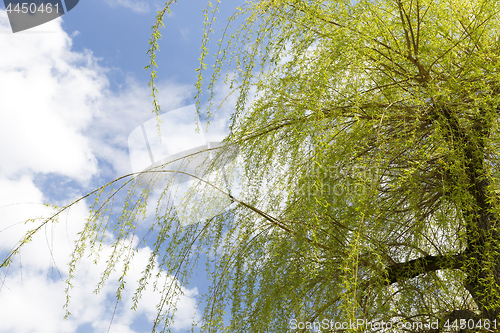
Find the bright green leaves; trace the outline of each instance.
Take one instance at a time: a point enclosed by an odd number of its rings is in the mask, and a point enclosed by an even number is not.
[[[197,71],[197,106],[200,113],[201,95],[208,89],[210,105],[222,79],[238,97],[227,142],[237,145],[241,161],[241,190],[229,212],[188,226],[182,225],[173,209],[164,209],[170,200],[168,184],[162,193],[148,233],[156,236],[148,262],[133,299],[133,308],[159,267],[178,281],[165,286],[154,328],[170,325],[176,297],[200,258],[204,258],[212,284],[204,299],[206,305],[201,326],[205,332],[287,332],[291,320],[307,322],[362,320],[409,323],[439,321],[457,309],[490,319],[500,314],[500,247],[498,225],[500,218],[500,135],[498,114],[500,90],[499,3],[495,1],[405,1],[401,0],[367,1],[264,0],[245,3],[230,17],[222,36],[216,35],[215,24],[220,2],[208,3]],[[129,263],[135,252],[129,240],[136,231],[138,220],[146,220],[147,192],[135,193],[133,185],[114,230],[115,242],[98,290],[117,266],[121,268],[117,299],[122,295]],[[70,266],[69,291],[76,264],[87,249],[97,255],[106,231],[112,200],[96,201],[91,218],[80,235]],[[150,42],[150,74],[154,111],[158,113],[155,64],[162,19],[172,0],[157,15]],[[210,202],[194,200],[192,216],[210,206]],[[208,60],[212,35],[218,40],[213,60]],[[199,186],[195,190],[210,194],[210,189]],[[463,266],[452,261],[465,258]],[[206,89],[202,80],[210,76]]]

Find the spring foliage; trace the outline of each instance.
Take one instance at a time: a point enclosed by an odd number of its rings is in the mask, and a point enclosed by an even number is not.
[[[440,322],[435,331],[447,331],[446,323],[455,319],[473,319],[474,323],[500,320],[500,292],[499,177],[499,125],[500,2],[489,0],[452,1],[406,0],[369,1],[257,0],[238,8],[218,44],[207,88],[211,101],[217,81],[223,80],[238,96],[226,147],[238,147],[241,168],[223,175],[241,188],[237,195],[220,186],[222,178],[201,181],[183,201],[191,208],[193,218],[213,204],[213,194],[222,193],[233,201],[232,209],[211,219],[183,225],[170,205],[172,180],[167,180],[156,202],[156,213],[147,234],[154,239],[150,260],[137,287],[136,301],[157,267],[179,280],[165,287],[153,331],[169,330],[175,305],[172,298],[188,280],[199,259],[205,259],[211,286],[204,298],[204,311],[200,327],[207,332],[291,332],[290,322],[346,322],[361,319],[372,322],[411,323],[409,331],[432,332],[418,323]],[[118,262],[125,262],[122,280],[135,250],[129,241],[145,213],[151,187],[140,187],[132,180],[119,185],[129,190],[116,225],[108,225],[114,192],[104,188],[77,243],[70,267],[69,288],[76,264],[86,250],[97,253],[106,229],[114,230],[115,249],[103,274],[103,284]],[[208,48],[219,3],[207,7],[197,87],[199,106],[207,72]],[[151,82],[155,111],[160,110],[156,100],[154,61],[160,35],[158,29],[170,1],[158,16],[151,41]],[[166,166],[152,171],[155,175],[176,174]],[[216,169],[223,158],[214,158],[209,166]],[[242,22],[235,30],[229,26],[238,19]],[[213,153],[221,157],[227,150],[215,149]],[[337,331],[331,325],[322,331]]]

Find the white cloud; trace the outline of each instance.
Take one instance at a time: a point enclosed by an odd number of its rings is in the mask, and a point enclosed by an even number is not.
[[[127,135],[139,124],[151,118],[151,103],[148,90],[129,79],[118,94],[108,89],[107,70],[99,65],[90,51],[80,53],[71,51],[71,39],[61,27],[61,18],[44,24],[43,31],[52,30],[53,34],[8,34],[0,36],[0,89],[2,96],[0,102],[0,209],[0,258],[15,245],[25,231],[37,225],[18,223],[35,216],[49,214],[52,210],[40,204],[48,199],[46,189],[35,186],[35,177],[40,174],[54,174],[75,180],[83,186],[100,173],[99,161],[105,161],[113,167],[113,177],[130,171],[127,147]],[[13,263],[5,279],[0,274],[0,307],[1,319],[0,332],[62,332],[75,332],[80,324],[91,323],[96,332],[106,331],[113,311],[117,274],[112,275],[109,283],[98,296],[92,293],[103,269],[105,259],[96,266],[90,263],[90,259],[85,258],[75,279],[70,310],[73,314],[67,322],[63,318],[64,293],[67,264],[77,234],[82,228],[89,211],[84,203],[73,207],[68,214],[63,214],[59,223],[42,228],[34,240],[22,249],[21,254]],[[124,291],[124,303],[120,305],[112,326],[112,332],[133,332],[130,326],[141,314],[149,318],[155,317],[158,294],[147,289],[137,312],[129,311],[133,288]],[[162,95],[162,106],[166,109],[177,109],[191,93],[190,87],[166,83],[158,87]],[[188,326],[194,313],[196,289],[186,290],[186,295],[180,298],[178,328]],[[133,269],[128,275],[131,288],[139,278],[139,273],[147,263],[150,249],[144,246],[136,255]],[[0,31],[9,29],[5,11],[0,10]],[[111,247],[105,244],[103,252],[110,253]],[[42,31],[39,26],[32,31]]]
[[[108,81],[105,69],[99,66],[89,50],[84,54],[71,52],[71,39],[60,27],[60,19],[45,24],[44,29],[56,30],[55,34],[6,35],[1,39],[0,62],[0,90],[2,94],[0,120],[0,141],[8,144],[0,145],[0,173],[7,177],[14,177],[21,172],[58,173],[84,182],[97,173],[97,159],[101,159],[111,164],[119,175],[131,172],[127,144],[128,135],[137,125],[152,117],[148,86],[140,86],[130,77],[119,94],[108,91]],[[159,85],[162,108],[173,109],[183,106],[183,101],[192,96],[192,87],[187,85],[176,85],[168,82]],[[8,25],[4,11],[0,17],[0,23]]]
[[[34,35],[19,35],[15,34],[2,36],[0,52],[0,88],[2,92],[0,120],[0,141],[4,143],[0,147],[0,171],[4,177],[12,177],[21,172],[55,172],[84,181],[96,172],[96,163],[89,146],[89,140],[79,133],[89,122],[92,118],[94,100],[100,97],[102,89],[106,89],[107,83],[103,71],[99,71],[90,54],[79,54],[70,51],[71,39],[59,28],[60,32],[56,34]],[[46,24],[57,28],[61,21],[53,21]]]
[[[20,272],[12,273],[7,280],[0,296],[0,310],[2,314],[2,323],[0,332],[45,332],[49,333],[54,332],[72,332],[76,331],[73,323],[66,321],[60,320],[60,311],[55,311],[64,300],[64,295],[61,294],[61,283],[55,283],[42,278],[37,274],[24,270],[22,278]]]
[[[98,158],[104,160],[112,165],[119,175],[130,173],[132,171],[130,163],[128,148],[128,135],[139,125],[153,117],[150,92],[147,86],[139,86],[133,79],[128,79],[124,89],[117,94],[110,95],[100,100],[98,104],[98,111],[95,116],[94,122],[85,132],[87,137],[94,138],[91,143],[93,150]],[[160,102],[162,109],[168,110],[178,108],[182,106],[184,101],[192,96],[192,86],[184,85],[177,85],[168,82],[159,85],[158,89],[161,95]],[[190,120],[194,119],[194,113],[190,118]]]
[[[106,3],[111,7],[124,7],[130,9],[135,12],[138,13],[146,13],[150,11],[150,8],[148,3],[141,1],[142,2],[137,2],[130,0],[105,0]]]
[[[74,286],[70,293],[72,299],[68,309],[72,314],[67,321],[62,318],[63,314],[62,307],[65,301],[64,290],[66,286],[64,281],[67,277],[62,270],[63,280],[56,276],[53,280],[47,276],[49,271],[43,261],[37,264],[33,264],[32,260],[35,256],[42,260],[43,255],[34,255],[33,250],[39,250],[43,244],[30,244],[22,253],[21,261],[13,265],[0,293],[0,313],[2,313],[2,324],[0,328],[0,332],[19,333],[23,332],[50,333],[75,332],[78,326],[91,322],[95,332],[106,332],[110,324],[115,306],[115,294],[118,286],[117,279],[122,268],[117,266],[117,272],[112,273],[108,282],[98,295],[93,292],[105,267],[105,260],[112,250],[111,246],[104,246],[102,253],[102,259],[96,267],[88,257],[81,262],[75,278],[72,282]],[[133,321],[143,315],[152,323],[156,315],[156,306],[160,300],[160,295],[158,291],[154,292],[150,286],[143,292],[143,296],[136,311],[131,310],[135,282],[140,278],[140,271],[146,266],[150,248],[142,248],[133,260],[131,266],[136,267],[131,269],[127,275],[127,286],[123,293],[123,302],[118,304],[117,310],[114,316],[110,332],[136,332],[130,328]],[[186,295],[180,297],[177,304],[179,310],[174,327],[180,329],[189,327],[194,316],[199,320],[195,313],[197,289],[183,289]],[[68,253],[69,247],[59,247],[54,246],[54,254]],[[55,234],[55,243],[60,245],[62,235]],[[22,269],[18,266],[22,261]],[[72,222],[78,221],[73,218]],[[159,272],[156,270],[153,275]]]

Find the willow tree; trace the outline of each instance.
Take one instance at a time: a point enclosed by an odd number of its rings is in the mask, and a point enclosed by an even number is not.
[[[158,210],[149,235],[157,235],[150,262],[137,288],[137,299],[156,265],[185,283],[196,260],[206,253],[208,274],[213,284],[204,300],[203,331],[262,332],[311,331],[400,331],[431,332],[464,330],[493,331],[500,326],[500,207],[498,191],[500,59],[499,20],[500,2],[491,0],[405,1],[401,0],[373,1],[262,0],[245,3],[230,19],[214,59],[208,90],[212,93],[226,70],[225,81],[238,95],[226,146],[237,146],[242,165],[237,182],[241,189],[237,195],[209,182],[195,191],[220,191],[234,202],[231,210],[214,218],[183,226],[174,210]],[[116,245],[131,235],[149,192],[149,188],[131,194],[116,228]],[[107,219],[98,217],[105,207],[97,204],[73,256],[70,272],[85,245],[99,240]],[[208,9],[197,88],[202,92],[211,30],[217,8]],[[154,63],[163,15],[172,1],[158,15],[151,42],[151,84],[157,112]],[[168,328],[173,303],[166,292],[153,329]],[[158,202],[159,207],[169,201],[168,183]],[[123,252],[116,251],[108,262],[110,270]],[[238,18],[242,23],[233,32],[229,25]],[[159,174],[173,172],[165,166],[153,172]],[[364,325],[342,326],[362,319]],[[199,211],[211,200],[200,200]]]

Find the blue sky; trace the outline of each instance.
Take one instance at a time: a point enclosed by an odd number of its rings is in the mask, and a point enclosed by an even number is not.
[[[164,4],[159,1],[104,0],[82,0],[75,8],[61,18],[23,32],[12,34],[4,7],[0,7],[0,171],[0,253],[4,256],[30,226],[22,223],[25,219],[50,213],[42,204],[47,201],[63,205],[105,182],[132,171],[128,147],[128,137],[133,130],[153,117],[147,83],[149,79],[146,71],[148,42],[156,11]],[[0,274],[0,332],[51,332],[107,332],[114,305],[114,296],[117,284],[112,280],[98,296],[92,292],[105,264],[94,266],[85,258],[75,280],[70,310],[73,314],[68,321],[63,319],[65,266],[76,234],[82,227],[88,210],[85,204],[74,206],[61,220],[60,224],[46,229],[24,249],[8,271]],[[158,56],[160,102],[164,111],[175,110],[193,103],[194,89],[203,25],[203,11],[207,0],[180,0],[165,20]],[[134,312],[128,311],[132,289],[127,289],[123,304],[118,307],[110,332],[149,332],[156,310],[157,293],[148,290],[139,309]],[[176,330],[183,331],[189,327],[197,304],[197,296],[206,288],[206,282],[198,275],[190,286],[184,286],[185,295],[179,300]],[[220,137],[227,132],[227,115],[232,111],[227,107],[216,117],[212,127],[214,135]],[[129,274],[131,286],[146,262],[150,249],[144,246],[137,255],[134,264],[137,269]],[[168,126],[194,126],[194,113]],[[221,17],[230,13],[236,5],[234,1],[222,8]],[[221,84],[217,89],[218,98],[222,98],[227,91]],[[188,141],[177,139],[189,149]]]

